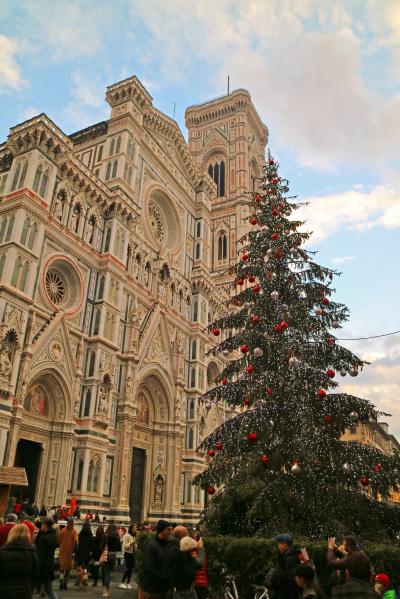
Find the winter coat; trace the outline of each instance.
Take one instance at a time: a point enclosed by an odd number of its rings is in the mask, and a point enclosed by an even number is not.
[[[162,594],[167,592],[171,585],[167,564],[168,554],[167,556],[168,541],[161,540],[158,536],[148,539],[144,547],[143,556],[143,579],[142,586],[144,591],[148,593],[158,593]]]
[[[58,545],[57,535],[55,529],[51,529],[47,531],[39,531],[36,540],[36,546],[39,563],[39,579],[44,582],[53,580],[55,567],[54,558],[55,551]]]
[[[383,595],[382,594],[382,599],[396,599],[396,593],[394,589],[390,589],[386,591],[385,591]]]
[[[16,523],[12,523],[8,522],[7,523],[0,525],[0,547],[2,547],[7,541],[8,536],[9,532],[14,525]]]
[[[95,536],[92,543],[92,556],[93,560],[98,562],[100,559],[101,555],[103,552],[106,545],[106,537],[101,538],[96,536]]]
[[[66,527],[61,530],[60,534],[59,547],[59,562],[60,570],[65,571],[69,571],[73,569],[73,557],[76,545],[78,541],[78,535],[75,529],[70,530]]]
[[[78,536],[78,546],[76,552],[76,560],[78,565],[82,565],[87,566],[91,558],[92,551],[94,538],[90,530],[82,529]]]
[[[34,546],[29,542],[22,540],[15,540],[3,546],[0,550],[0,599],[31,599],[33,587],[38,575],[38,560]]]
[[[115,554],[121,551],[121,541],[119,537],[120,536],[107,536],[106,534],[106,541],[108,553],[108,559],[109,561],[115,558]]]
[[[296,599],[299,597],[300,591],[295,582],[293,571],[300,562],[299,559],[299,550],[294,547],[289,547],[284,554],[279,553],[278,562],[278,567],[272,576],[271,585],[274,592],[274,599]]]
[[[199,570],[197,570],[194,584],[195,588],[207,588],[209,583],[208,584],[207,567],[207,556],[204,556],[204,558],[202,566]]]
[[[201,569],[204,561],[204,550],[198,550],[198,558],[192,556],[190,552],[179,551],[174,557],[171,570],[172,585],[179,591],[189,590],[193,585],[196,576],[196,572]]]
[[[374,590],[372,586],[367,582],[360,580],[356,579],[352,579],[347,582],[341,585],[334,587],[332,591],[332,599],[336,598],[341,599],[376,599],[380,597]]]

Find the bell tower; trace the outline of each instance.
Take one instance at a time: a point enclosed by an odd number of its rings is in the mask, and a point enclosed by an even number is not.
[[[247,215],[243,192],[257,189],[257,177],[261,176],[265,159],[265,148],[268,141],[268,129],[261,120],[252,102],[249,92],[243,89],[239,89],[216,99],[200,104],[188,107],[185,114],[185,122],[189,132],[188,141],[189,150],[200,172],[207,175],[214,183],[214,194],[211,207],[212,221],[212,268],[217,284],[223,284],[232,278],[223,273],[237,261],[237,241],[250,228],[243,218]]]

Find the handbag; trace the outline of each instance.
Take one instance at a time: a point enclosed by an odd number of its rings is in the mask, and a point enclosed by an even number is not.
[[[101,555],[99,560],[99,564],[102,565],[103,563],[107,562],[108,558],[108,549],[107,545],[106,545]]]

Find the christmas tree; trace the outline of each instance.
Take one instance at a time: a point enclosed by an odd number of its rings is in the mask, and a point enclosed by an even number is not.
[[[366,364],[338,342],[334,334],[349,317],[347,307],[333,300],[333,280],[339,273],[314,262],[315,253],[303,248],[311,234],[303,231],[303,222],[295,219],[296,210],[302,205],[293,197],[289,197],[288,181],[279,176],[277,162],[269,155],[258,191],[246,196],[248,219],[252,227],[241,241],[238,263],[231,271],[233,289],[223,316],[209,326],[210,335],[218,342],[209,354],[224,356],[226,365],[214,388],[201,399],[210,406],[212,402],[226,402],[237,413],[212,433],[198,450],[208,452],[209,465],[196,482],[204,486],[209,498],[204,520],[210,532],[226,534],[272,534],[284,531],[315,537],[336,533],[361,533],[370,538],[384,537],[387,531],[398,527],[400,510],[386,501],[398,484],[398,455],[385,455],[371,446],[339,440],[345,429],[359,422],[377,421],[379,414],[369,401],[337,391],[339,376],[356,376]]]

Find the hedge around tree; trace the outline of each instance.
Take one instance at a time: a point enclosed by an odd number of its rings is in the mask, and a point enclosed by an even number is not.
[[[210,596],[222,597],[227,573],[235,575],[240,599],[252,598],[255,594],[251,584],[260,584],[263,580],[262,573],[275,566],[277,562],[277,544],[270,539],[254,537],[204,537],[204,545],[207,557],[207,571],[210,588]],[[362,548],[370,557],[375,573],[384,572],[390,576],[396,589],[400,583],[400,545],[395,542],[391,545],[362,542]],[[316,567],[320,584],[329,596],[333,581],[333,569],[327,566],[326,558],[327,546],[327,541],[312,542],[308,540],[296,539],[296,546],[306,548]],[[145,541],[149,538],[149,534],[139,534],[136,559],[139,586],[142,579],[142,552]]]

